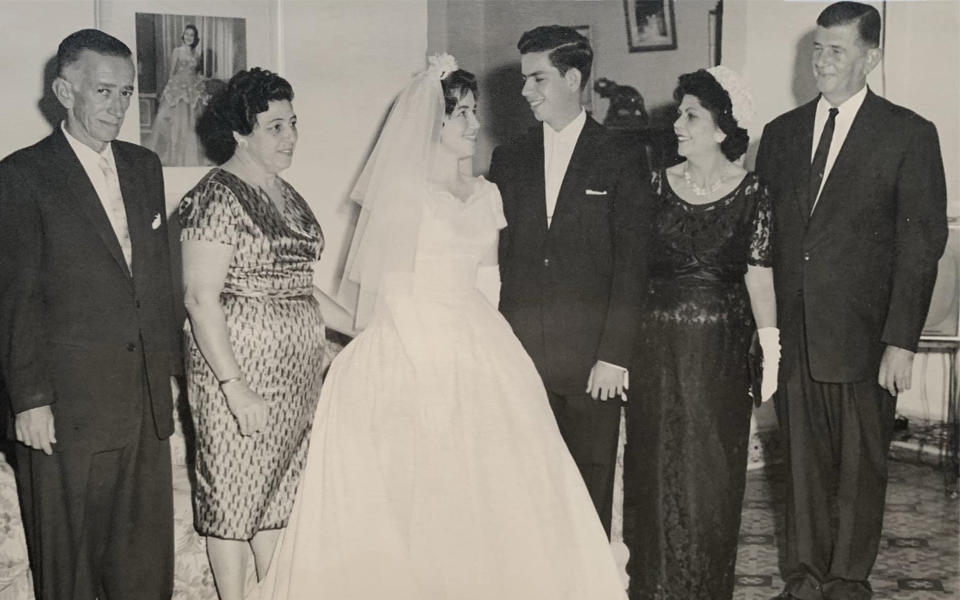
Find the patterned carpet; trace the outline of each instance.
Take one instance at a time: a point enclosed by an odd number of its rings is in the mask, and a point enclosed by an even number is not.
[[[871,577],[875,600],[941,600],[960,597],[960,552],[958,508],[960,501],[948,491],[943,471],[931,465],[892,459],[891,463],[881,551]],[[776,534],[782,511],[782,469],[778,464],[749,472],[743,510],[737,567],[738,581],[734,600],[768,600],[781,590],[782,583],[778,577]]]

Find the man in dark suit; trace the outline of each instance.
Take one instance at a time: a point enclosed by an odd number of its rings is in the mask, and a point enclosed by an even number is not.
[[[587,39],[568,27],[544,26],[524,33],[518,44],[524,81],[522,93],[542,125],[494,151],[488,178],[499,186],[508,224],[500,237],[501,310],[536,365],[544,381],[559,428],[583,476],[604,526],[609,534],[621,396],[627,387],[627,368],[632,352],[645,271],[643,206],[649,204],[649,192],[636,154],[623,149],[603,127],[587,116],[580,104],[580,94],[590,75],[592,52]]]
[[[173,432],[172,399],[176,376],[182,369],[176,329],[161,166],[155,154],[136,145],[115,141],[134,91],[134,67],[128,46],[99,30],[81,30],[65,38],[57,51],[58,69],[53,91],[68,113],[65,121],[48,137],[3,159],[0,171],[0,360],[15,416],[19,490],[36,593],[40,600],[169,599],[172,593],[173,556],[171,463],[168,436]]]
[[[866,76],[880,62],[880,16],[874,7],[854,2],[838,2],[827,7],[818,17],[814,43],[813,66],[820,97],[777,118],[765,127],[757,158],[757,171],[769,185],[774,199],[774,272],[783,354],[776,406],[787,466],[786,553],[781,568],[786,588],[779,598],[822,599],[868,599],[872,593],[867,580],[879,547],[884,507],[887,451],[891,440],[897,393],[909,389],[913,359],[928,308],[940,255],[947,239],[944,173],[935,126],[916,114],[875,95],[866,85]]]

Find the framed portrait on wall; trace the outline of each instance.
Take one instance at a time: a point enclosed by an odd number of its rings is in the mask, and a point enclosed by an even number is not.
[[[197,119],[212,96],[237,71],[257,66],[276,71],[281,70],[282,42],[279,38],[279,3],[266,0],[242,2],[211,0],[200,3],[187,0],[95,0],[95,25],[124,42],[133,50],[137,74],[137,101],[130,104],[119,137],[151,149],[159,155],[163,164],[168,211],[173,209],[181,196],[195,184],[211,166],[193,129]]]
[[[155,151],[165,167],[188,167],[210,165],[195,131],[197,121],[211,99],[235,73],[246,68],[246,20],[242,18],[148,13],[135,13],[136,51],[138,59],[138,89],[140,113],[140,144]]]
[[[676,24],[674,0],[624,0],[624,5],[629,51],[636,52],[671,50],[677,49]]]

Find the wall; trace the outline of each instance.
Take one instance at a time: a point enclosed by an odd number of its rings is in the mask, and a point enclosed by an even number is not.
[[[871,2],[886,15],[884,62],[869,76],[868,83],[875,92],[912,109],[934,122],[938,129],[948,185],[948,216],[960,216],[960,40],[960,3],[953,0],[913,1]],[[748,162],[751,166],[763,126],[776,116],[816,97],[817,93],[811,72],[812,37],[817,16],[829,2],[797,2],[786,0],[725,0],[723,42],[724,63],[744,74],[753,89],[757,116],[750,130],[752,143]],[[937,420],[946,417],[947,361],[943,353],[917,354],[914,365],[913,388],[899,397],[898,412],[911,417]],[[773,422],[772,410],[766,407],[758,413],[760,428],[770,427]]]
[[[708,45],[708,12],[716,6],[716,0],[680,0],[675,3],[678,45],[676,50],[629,53],[623,0],[431,0],[430,12],[438,17],[431,27],[441,27],[440,14],[445,14],[447,34],[431,36],[432,43],[448,42],[447,50],[456,56],[462,67],[476,73],[480,80],[480,96],[479,116],[484,126],[478,146],[475,168],[479,172],[485,172],[493,148],[536,123],[520,92],[519,54],[515,45],[524,31],[544,24],[589,25],[595,54],[594,78],[607,77],[622,85],[632,85],[642,94],[649,112],[672,115],[672,92],[679,74],[709,66]],[[607,108],[607,100],[594,95],[593,102],[596,115],[602,120]]]
[[[224,0],[100,0],[4,0],[0,2],[0,39],[4,39],[4,51],[0,56],[0,68],[10,84],[0,89],[0,111],[7,117],[0,121],[0,157],[41,139],[60,117],[59,107],[47,91],[52,77],[52,63],[59,41],[72,31],[100,23],[103,28],[135,47],[133,12],[246,16],[248,32],[248,65],[274,68],[290,80],[296,92],[294,105],[301,122],[301,136],[293,166],[284,174],[310,203],[325,229],[327,248],[315,280],[324,290],[335,291],[354,216],[348,193],[393,99],[412,73],[423,67],[427,43],[427,0],[249,0],[241,3]],[[172,211],[182,194],[202,176],[206,168],[165,169],[168,209]],[[138,143],[138,108],[135,102],[129,111],[119,138]]]

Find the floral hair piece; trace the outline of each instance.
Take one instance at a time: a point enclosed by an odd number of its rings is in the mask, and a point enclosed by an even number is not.
[[[731,112],[739,127],[747,129],[754,116],[753,98],[746,83],[740,75],[733,70],[721,65],[717,65],[706,70],[730,96],[732,107]]]
[[[443,80],[451,73],[459,69],[455,58],[451,55],[447,53],[442,54],[436,54],[428,58],[429,65],[427,71],[429,74],[436,75],[438,79]]]

